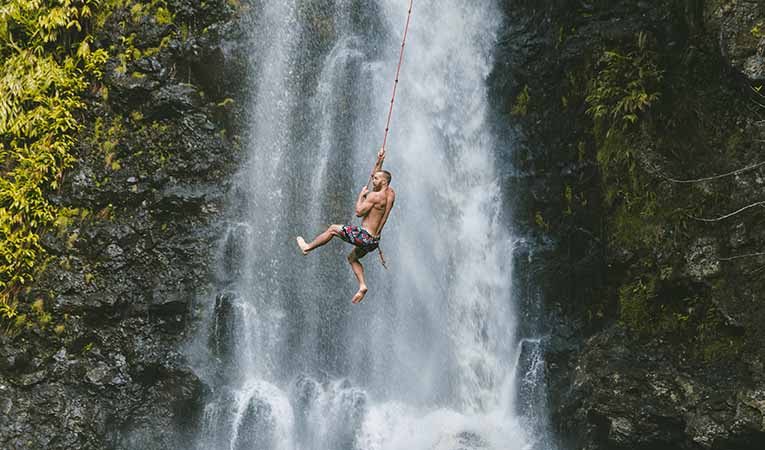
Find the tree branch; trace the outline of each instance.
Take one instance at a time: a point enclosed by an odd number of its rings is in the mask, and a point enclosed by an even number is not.
[[[720,261],[730,261],[743,258],[761,256],[765,256],[765,252],[758,252],[760,253],[755,253],[739,255],[730,257],[723,258],[719,258]]]
[[[738,210],[722,216],[715,218],[701,218],[690,216],[689,217],[693,219],[698,221],[709,222],[715,222],[723,220],[729,218],[738,214],[744,211],[757,206],[765,206],[765,201],[758,201],[760,202],[753,203],[744,207]]]
[[[714,180],[723,178],[745,172],[756,168],[765,165],[765,161],[763,161],[734,171],[719,175],[708,177],[696,179],[684,180],[680,180],[668,177],[664,175],[660,174],[658,175],[666,180],[675,183],[684,184],[695,183]]]
[[[765,108],[765,105],[760,103],[757,101],[753,99],[750,99],[752,103],[753,103],[758,106],[762,108]]]

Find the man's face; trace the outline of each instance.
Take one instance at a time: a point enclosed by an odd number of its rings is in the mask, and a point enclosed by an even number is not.
[[[373,179],[372,184],[375,189],[379,189],[381,187],[384,180],[383,174],[381,172],[377,172],[373,175]]]

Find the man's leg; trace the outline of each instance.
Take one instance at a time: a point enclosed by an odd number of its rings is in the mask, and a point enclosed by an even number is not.
[[[358,303],[362,301],[368,290],[365,280],[363,267],[359,261],[362,258],[367,254],[367,251],[361,249],[361,248],[355,247],[348,256],[348,260],[354,273],[356,276],[359,283],[359,290],[354,296],[352,300],[353,303]]]
[[[334,224],[322,233],[317,236],[311,243],[306,243],[302,236],[297,236],[297,242],[300,248],[304,255],[306,255],[311,251],[318,247],[322,246],[329,242],[333,237],[341,235],[339,229],[342,225]]]

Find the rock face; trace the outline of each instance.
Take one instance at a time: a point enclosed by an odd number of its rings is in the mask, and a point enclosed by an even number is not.
[[[102,83],[92,87],[82,121],[85,126],[76,151],[79,163],[69,171],[55,202],[76,209],[69,223],[43,238],[51,259],[27,296],[29,301],[41,298],[44,311],[52,316],[49,327],[34,326],[14,336],[0,336],[0,449],[188,449],[186,430],[194,421],[203,387],[177,349],[193,318],[195,295],[203,295],[212,279],[209,259],[218,234],[217,213],[239,158],[238,127],[247,86],[247,45],[242,30],[247,16],[224,0],[201,2],[169,0],[167,4],[174,22],[159,21],[147,1],[144,16],[128,9],[114,9],[93,45],[108,48],[112,58],[107,62]]]
[[[719,42],[721,53],[728,63],[751,81],[765,81],[765,4],[759,1],[706,1],[705,20],[712,29],[719,31]]]
[[[526,335],[546,337],[550,414],[562,448],[588,449],[761,449],[765,444],[763,350],[765,235],[761,226],[765,172],[762,162],[762,107],[763,3],[758,1],[531,1],[505,0],[508,19],[491,81],[498,112],[512,125],[507,140],[514,142],[513,167],[506,174],[507,197],[515,199],[516,229],[524,238],[516,250],[516,268]],[[607,120],[596,121],[592,109],[605,83],[626,97],[632,88],[659,95],[628,122],[606,135]],[[659,74],[652,81],[645,77],[656,67]]]

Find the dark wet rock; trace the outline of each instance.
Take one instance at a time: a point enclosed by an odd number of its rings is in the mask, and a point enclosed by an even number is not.
[[[275,416],[272,406],[256,395],[251,398],[247,404],[242,414],[241,421],[237,430],[238,434],[237,438],[234,442],[234,449],[239,450],[248,450],[254,448],[269,448],[275,436],[275,422],[280,419]]]
[[[221,362],[229,362],[230,355],[226,350],[235,348],[234,344],[235,334],[235,307],[234,303],[236,299],[235,295],[231,293],[222,293],[217,296],[214,309],[214,316],[210,332],[208,346],[213,355],[221,360]]]
[[[480,449],[488,448],[488,443],[479,435],[473,432],[461,432],[455,437],[460,445],[459,450],[463,450]]]
[[[193,86],[186,84],[175,84],[177,85],[164,86],[157,90],[151,91],[151,96],[152,100],[151,104],[154,111],[151,117],[166,117],[174,115],[180,115],[186,112],[199,108],[202,102],[197,89]]]
[[[299,417],[304,419],[310,412],[311,407],[320,394],[321,388],[319,382],[304,374],[301,374],[295,379],[292,391],[294,397],[295,397],[293,401],[296,406],[296,410]]]
[[[690,276],[697,280],[701,280],[705,278],[712,277],[719,274],[721,269],[721,263],[719,260],[717,246],[713,239],[708,238],[701,238],[692,244],[686,257],[687,267],[687,271]]]
[[[621,331],[611,331],[590,340],[575,371],[571,392],[575,398],[570,398],[564,403],[574,409],[564,412],[565,428],[580,434],[578,440],[588,442],[595,448],[756,448],[765,436],[762,415],[761,389],[754,388],[746,366],[739,364],[708,371],[672,360],[654,345],[634,341]]]
[[[484,438],[476,433],[468,431],[463,431],[455,435],[442,437],[433,448],[433,450],[485,450],[491,448]]]
[[[765,81],[765,4],[756,0],[743,0],[734,2],[726,1],[713,1],[707,2],[706,19],[711,31],[719,32],[719,43],[722,54],[732,66],[751,81]]]
[[[239,96],[247,86],[246,80],[249,58],[247,42],[241,27],[238,23],[227,22],[214,24],[207,28],[199,39],[199,47],[189,59],[192,65],[192,70],[205,86],[209,87],[207,92],[217,101],[221,101],[231,97],[231,92]]]

